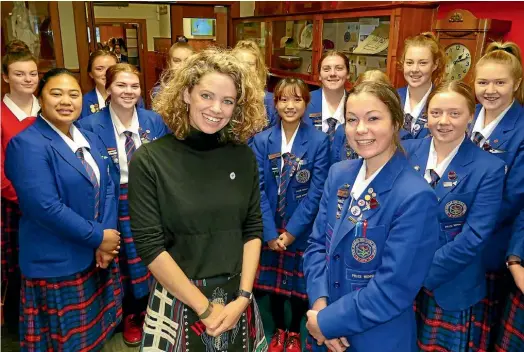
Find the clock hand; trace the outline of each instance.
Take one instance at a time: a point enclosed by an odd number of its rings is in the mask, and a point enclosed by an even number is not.
[[[457,64],[456,63],[461,61],[463,54],[460,54],[457,59],[453,61],[453,64]]]
[[[453,62],[455,64],[459,62],[460,62],[464,61],[468,59],[468,57],[463,57],[465,58],[458,59]]]

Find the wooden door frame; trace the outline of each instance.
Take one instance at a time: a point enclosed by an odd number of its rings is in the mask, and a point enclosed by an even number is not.
[[[111,24],[118,23],[122,24],[129,23],[138,23],[140,27],[141,48],[139,47],[140,70],[142,77],[141,88],[142,86],[142,98],[146,97],[146,86],[145,86],[147,79],[147,70],[145,69],[146,57],[148,51],[147,32],[147,24],[146,19],[117,18],[96,18],[95,16],[94,21],[95,28],[98,25]]]

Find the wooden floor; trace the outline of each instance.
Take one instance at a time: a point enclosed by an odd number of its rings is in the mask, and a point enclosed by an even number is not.
[[[274,325],[269,312],[269,303],[267,297],[262,298],[257,300],[260,310],[265,330],[266,338],[268,339],[268,343],[272,336],[272,332],[274,329]],[[102,350],[102,352],[138,352],[140,348],[129,348],[124,342],[121,333],[116,333],[106,344]],[[20,350],[18,336],[15,334],[10,334],[5,331],[5,329],[2,329],[1,348],[1,352],[17,352]],[[305,352],[305,342],[304,342],[307,332],[305,328],[305,318],[302,323],[302,347]],[[290,308],[286,306],[287,310]]]

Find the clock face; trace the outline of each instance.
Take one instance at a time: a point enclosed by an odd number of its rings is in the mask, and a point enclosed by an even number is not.
[[[446,54],[448,61],[446,69],[446,74],[448,79],[455,80],[460,80],[464,78],[470,69],[472,64],[471,60],[471,56],[470,52],[467,47],[461,44],[452,44],[446,48]]]

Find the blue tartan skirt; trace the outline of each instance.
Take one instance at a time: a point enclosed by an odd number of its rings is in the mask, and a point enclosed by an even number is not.
[[[420,351],[456,352],[479,351],[488,351],[479,347],[482,336],[481,331],[482,317],[474,315],[472,307],[464,310],[456,311],[445,310],[440,307],[435,300],[432,292],[424,288],[419,293],[415,301],[415,311],[417,326],[417,344]]]
[[[118,225],[118,229],[121,234],[121,246],[119,254],[119,260],[125,295],[131,294],[137,299],[145,297],[149,295],[150,289],[153,279],[151,274],[138,255],[136,249],[131,231],[129,211],[128,200],[128,185],[123,183],[120,187]]]
[[[494,350],[497,352],[520,352],[524,351],[524,296],[520,290],[514,285],[512,285],[512,289],[506,302],[502,318],[501,328],[498,332]]]
[[[1,243],[0,247],[1,251],[1,263],[2,287],[5,287],[8,279],[8,275],[19,271],[18,258],[18,254],[19,250],[18,245],[18,240],[19,220],[21,215],[18,204],[15,202],[2,198],[1,211]]]
[[[112,335],[116,327],[120,323],[122,316],[122,288],[119,275],[118,265],[113,261],[107,269],[96,268],[94,263],[87,269],[78,273],[63,277],[39,279],[33,279],[22,276],[20,317],[20,341],[21,351],[41,352],[46,351],[67,351],[84,352],[99,351],[103,345]]]
[[[294,296],[307,301],[306,283],[303,271],[303,251],[298,250],[294,251],[286,251],[278,252],[271,250],[266,244],[262,249],[259,265],[254,286],[258,290],[282,295],[290,297]]]

